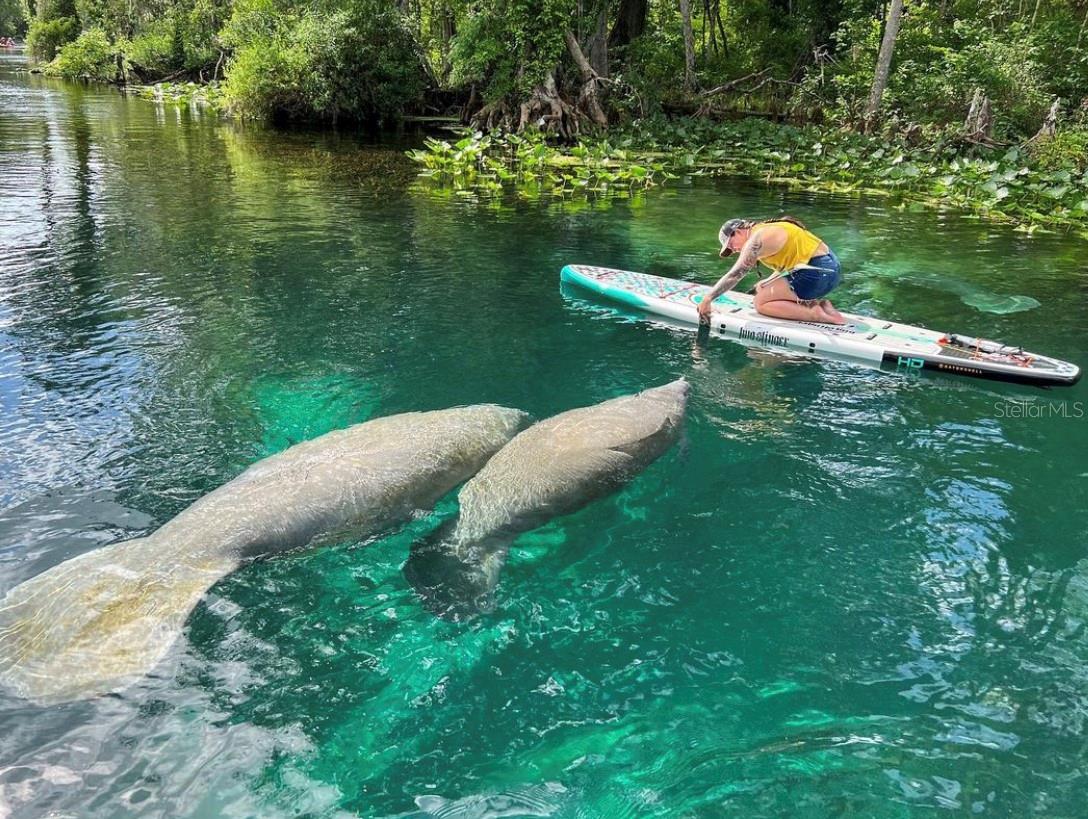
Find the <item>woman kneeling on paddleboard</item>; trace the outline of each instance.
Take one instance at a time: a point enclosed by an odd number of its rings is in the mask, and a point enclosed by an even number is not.
[[[719,232],[720,256],[724,258],[739,250],[739,258],[726,275],[721,278],[699,304],[698,310],[701,319],[709,319],[713,300],[736,285],[760,261],[776,274],[758,284],[753,306],[761,314],[777,318],[838,324],[845,324],[845,319],[825,296],[841,282],[840,263],[831,249],[797,220],[786,215],[777,219],[758,221],[732,219],[724,223]]]

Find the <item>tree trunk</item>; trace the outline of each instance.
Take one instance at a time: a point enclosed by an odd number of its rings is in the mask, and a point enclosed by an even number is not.
[[[891,0],[888,10],[884,33],[875,71],[873,84],[865,115],[867,122],[873,120],[880,107],[882,97],[887,85],[892,57],[901,19],[903,7],[903,0]]]
[[[991,103],[981,88],[976,88],[970,106],[965,125],[965,136],[971,142],[986,145],[992,145],[992,137],[993,119]]]
[[[713,21],[713,12],[711,4],[711,0],[703,0],[704,10],[703,14],[704,18],[704,42],[708,28],[709,30],[710,47],[713,54],[718,54],[718,48],[716,30]]]
[[[1032,17],[1029,25],[1029,29],[1034,29],[1034,28],[1041,3],[1041,0],[1036,0],[1036,1]]]
[[[684,90],[689,93],[694,90],[695,82],[695,66],[694,43],[690,7],[690,0],[679,0],[682,21],[685,59],[684,82]]]
[[[598,127],[605,128],[608,123],[607,118],[600,104],[598,95],[599,77],[585,56],[573,32],[568,29],[565,33],[565,38],[571,55],[581,72],[582,86],[579,97],[579,106]]]
[[[623,48],[645,32],[648,10],[648,0],[620,0],[616,20],[609,37],[608,44],[610,48]]]
[[[1056,98],[1053,102],[1051,107],[1042,125],[1031,141],[1044,141],[1053,138],[1056,134],[1058,118],[1060,106],[1060,99]]]
[[[441,43],[441,64],[443,79],[448,79],[452,69],[451,54],[451,42],[456,32],[454,12],[448,4],[443,4],[439,13],[439,19]]]
[[[599,77],[607,79],[609,73],[608,60],[608,13],[609,7],[608,3],[603,3],[598,16],[595,30],[588,44],[588,57],[590,65]]]
[[[720,35],[721,49],[723,55],[728,56],[728,42],[726,33],[721,15],[721,7],[720,0],[714,0],[713,10],[714,12],[714,19]]]

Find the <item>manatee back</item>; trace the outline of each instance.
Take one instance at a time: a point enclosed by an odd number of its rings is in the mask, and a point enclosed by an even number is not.
[[[250,466],[243,474],[193,504],[159,531],[187,557],[199,553],[209,557],[255,557],[301,547],[319,539],[362,537],[405,516],[415,509],[427,507],[475,472],[516,433],[527,417],[522,411],[491,405],[477,405],[444,410],[400,414],[376,419],[302,443]]]
[[[623,396],[593,406],[571,410],[539,422],[519,434],[501,450],[465,486],[459,495],[461,515],[454,539],[466,542],[529,530],[558,515],[569,514],[592,501],[618,489],[666,451],[679,435],[685,404],[686,390],[677,401],[646,399],[642,394]]]

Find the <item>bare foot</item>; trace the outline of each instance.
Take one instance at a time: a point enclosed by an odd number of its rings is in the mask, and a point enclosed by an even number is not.
[[[823,299],[818,303],[822,310],[829,318],[829,322],[838,325],[842,325],[848,323],[845,318],[832,304],[829,300]]]

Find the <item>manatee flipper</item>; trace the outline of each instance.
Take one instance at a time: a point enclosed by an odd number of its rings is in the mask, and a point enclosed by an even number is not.
[[[402,573],[425,607],[434,614],[449,620],[460,620],[487,608],[485,571],[473,554],[463,556],[449,545],[457,520],[451,519],[425,537],[415,541],[410,548],[408,557],[402,568]]]

